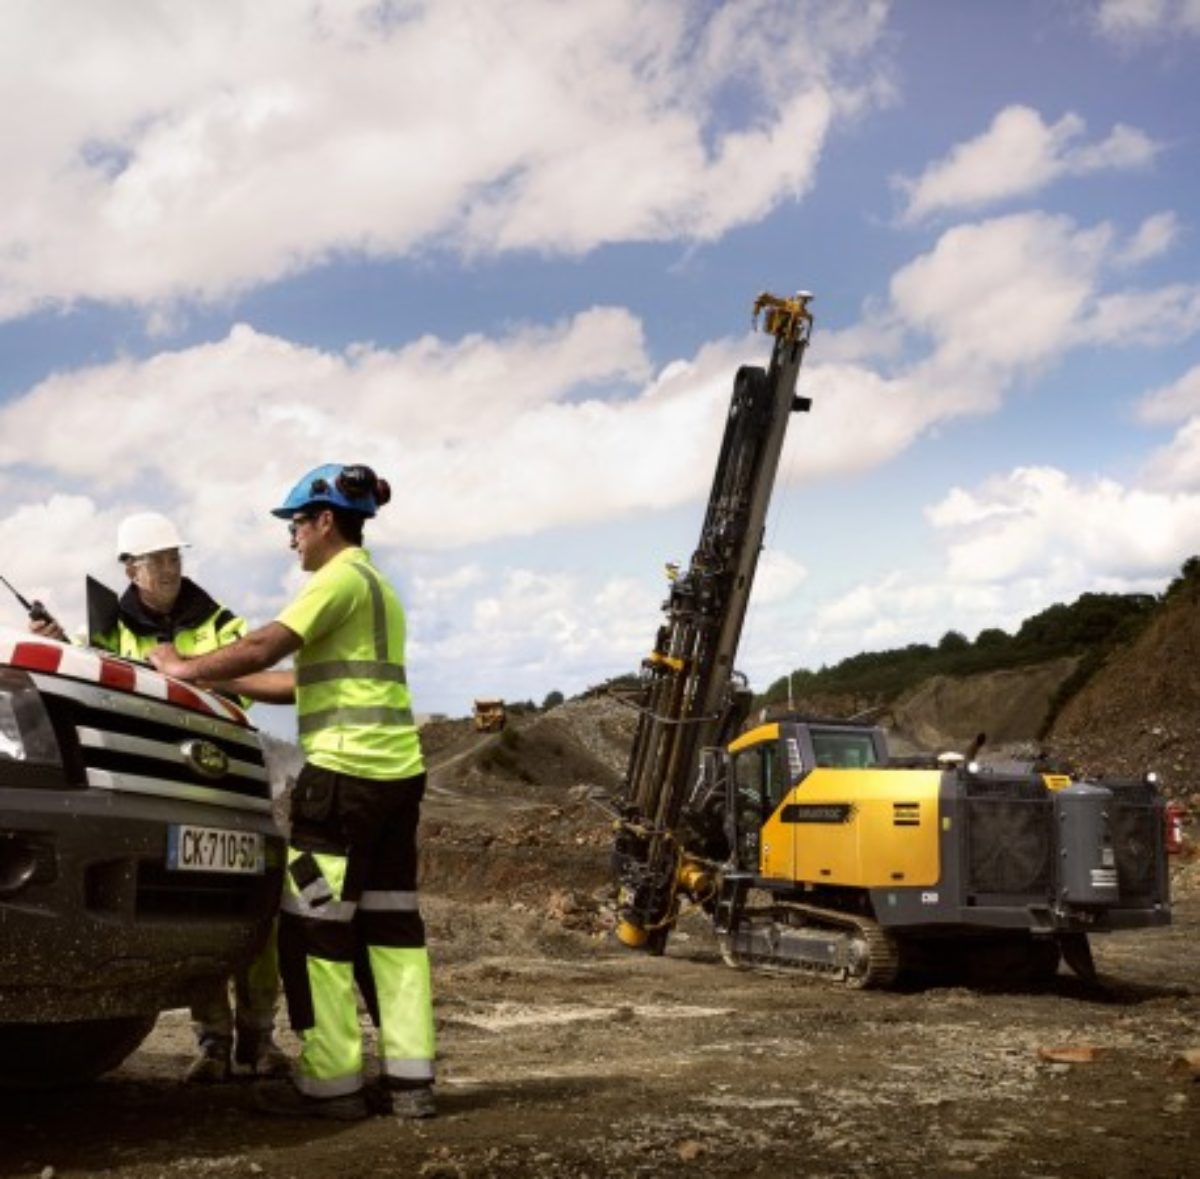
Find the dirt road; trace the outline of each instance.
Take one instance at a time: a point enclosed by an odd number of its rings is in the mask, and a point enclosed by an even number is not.
[[[703,926],[690,923],[661,959],[632,956],[528,906],[430,899],[428,916],[437,960],[441,1117],[415,1126],[378,1120],[348,1125],[276,1122],[253,1113],[249,1081],[204,1090],[179,1083],[191,1044],[185,1013],[170,1013],[128,1063],[93,1086],[68,1092],[6,1095],[0,1118],[0,1176],[105,1175],[120,1179],[274,1176],[683,1176],[698,1177],[802,1174],[817,1176],[1200,1176],[1200,1081],[1177,1058],[1200,1044],[1200,897],[1182,898],[1175,927],[1098,942],[1097,957],[1106,988],[1090,994],[1065,972],[1046,993],[988,994],[950,987],[906,993],[834,992],[812,984],[742,973],[723,967]],[[1094,1049],[1090,1064],[1041,1060],[1038,1050],[1063,1047]]]

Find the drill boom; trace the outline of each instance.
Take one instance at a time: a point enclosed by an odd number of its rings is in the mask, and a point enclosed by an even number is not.
[[[727,740],[744,716],[746,695],[738,690],[734,664],[764,533],[765,522],[790,413],[809,409],[809,400],[795,397],[795,387],[811,329],[807,292],[788,300],[761,294],[754,304],[754,320],[775,338],[769,369],[743,365],[736,375],[727,422],[698,545],[687,570],[673,578],[655,648],[642,664],[641,714],[628,765],[614,851],[621,891],[622,941],[660,950],[677,909],[676,884],[685,837],[680,830],[681,814],[702,747]]]

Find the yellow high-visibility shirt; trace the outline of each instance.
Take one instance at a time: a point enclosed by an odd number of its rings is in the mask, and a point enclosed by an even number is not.
[[[300,742],[309,762],[333,771],[370,779],[410,778],[424,769],[404,663],[406,628],[404,610],[392,587],[372,563],[365,549],[353,546],[341,551],[313,575],[298,597],[276,619],[300,637],[303,645],[296,655],[296,702]]]

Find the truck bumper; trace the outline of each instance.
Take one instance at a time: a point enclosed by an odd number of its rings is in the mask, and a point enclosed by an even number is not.
[[[187,1005],[212,982],[249,963],[263,942],[277,911],[284,857],[284,840],[269,816],[177,800],[125,795],[98,789],[0,789],[0,1022],[39,1022],[116,1017]],[[262,874],[183,872],[167,868],[168,829],[176,823],[263,834],[267,866]]]

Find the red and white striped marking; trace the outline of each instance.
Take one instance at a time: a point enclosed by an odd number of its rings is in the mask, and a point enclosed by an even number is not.
[[[91,648],[74,646],[52,640],[35,638],[8,628],[0,628],[0,664],[37,672],[57,675],[165,702],[250,727],[249,718],[240,707],[218,695],[170,678],[149,667],[134,664]]]

